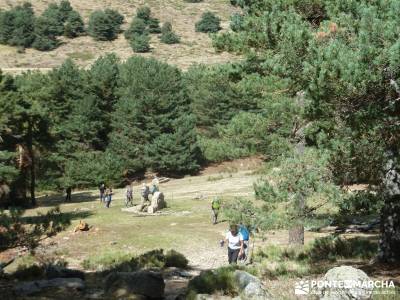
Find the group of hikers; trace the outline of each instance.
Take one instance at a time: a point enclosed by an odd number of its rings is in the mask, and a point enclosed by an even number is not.
[[[143,183],[141,189],[140,193],[141,197],[141,203],[149,201],[149,195],[159,191],[159,180],[155,175],[152,181],[150,187],[145,183]],[[101,183],[99,187],[100,201],[101,203],[105,203],[105,207],[109,209],[112,199],[113,192],[111,187],[106,187],[105,183]],[[125,192],[125,207],[133,206],[133,187],[131,183],[126,185]]]
[[[222,248],[226,242],[228,250],[228,260],[229,264],[235,264],[239,261],[243,263],[247,262],[249,258],[249,243],[250,235],[249,231],[246,226],[242,224],[237,225],[235,224],[231,224],[229,230],[225,235],[225,239],[220,241],[221,246]],[[211,204],[212,222],[214,225],[218,223],[218,219],[219,211],[221,207],[221,201],[219,197],[214,197]]]
[[[112,199],[113,192],[112,187],[105,187],[107,186],[103,183],[99,185],[100,202],[103,203],[104,203],[106,208],[109,208],[111,203]]]

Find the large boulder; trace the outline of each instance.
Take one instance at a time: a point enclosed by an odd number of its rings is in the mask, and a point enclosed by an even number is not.
[[[166,203],[164,198],[164,194],[161,192],[155,192],[152,197],[150,206],[147,208],[147,212],[150,213],[154,213],[164,208],[166,208]]]
[[[145,296],[148,299],[159,299],[163,298],[164,294],[165,284],[161,273],[146,270],[142,270],[137,272],[117,272],[109,274],[105,279],[105,289],[106,293],[113,296],[117,298],[126,298],[135,295]]]
[[[26,296],[38,293],[46,289],[52,288],[63,289],[72,289],[81,291],[86,287],[83,280],[79,278],[55,278],[50,280],[39,280],[26,282],[17,284],[14,289],[15,294],[22,296]]]
[[[370,299],[372,294],[373,287],[367,285],[369,281],[370,283],[370,279],[366,273],[361,270],[355,268],[350,266],[341,266],[330,269],[325,275],[322,280],[324,283],[328,283],[331,285],[324,284],[321,290],[321,300],[346,300],[357,299],[361,300]]]
[[[244,271],[236,270],[234,273],[235,282],[238,288],[243,299],[247,299],[258,300],[269,299],[273,297],[267,292],[263,286],[262,282],[256,277]]]

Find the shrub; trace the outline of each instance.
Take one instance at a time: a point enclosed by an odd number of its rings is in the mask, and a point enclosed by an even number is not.
[[[142,19],[147,22],[148,21],[150,20],[151,13],[151,9],[147,6],[143,6],[138,8],[136,13],[136,17]]]
[[[42,16],[43,18],[48,20],[48,23],[52,25],[53,27],[51,30],[58,35],[62,35],[64,30],[64,17],[60,10],[59,6],[55,3],[51,3],[43,13]]]
[[[66,37],[73,38],[78,36],[84,33],[84,23],[81,17],[78,12],[74,11],[72,11],[69,15],[66,21],[64,28],[64,34]]]
[[[128,30],[124,34],[126,39],[128,40],[132,40],[135,35],[142,35],[147,33],[146,30],[146,24],[144,20],[140,18],[136,17],[132,20],[132,21]]]
[[[158,34],[156,33],[161,33],[161,29],[159,23],[160,23],[158,19],[156,18],[150,18],[148,22],[147,21],[149,29],[149,33],[153,33]]]
[[[134,52],[141,53],[149,52],[150,50],[150,43],[149,45],[150,38],[148,34],[134,34],[131,39],[130,43],[132,48]]]
[[[7,42],[13,46],[26,47],[30,47],[35,39],[34,32],[34,28],[35,18],[32,6],[30,3],[25,3],[21,6],[14,7],[10,12],[12,17],[5,20],[8,21],[12,20],[12,24],[8,24],[7,29],[12,29],[12,31]]]
[[[198,294],[212,294],[217,291],[222,291],[226,294],[233,296],[237,295],[237,291],[235,287],[233,273],[235,269],[232,267],[224,267],[211,271],[203,271],[200,275],[195,277],[189,281],[188,290],[188,294],[187,299],[190,299],[191,295]]]
[[[62,22],[66,22],[71,13],[74,12],[74,11],[69,1],[65,0],[62,0],[59,5],[58,10],[59,8],[60,17],[62,21]]]
[[[118,11],[111,9],[105,9],[104,12],[109,18],[114,26],[115,27],[115,31],[119,33],[120,31],[121,33],[121,28],[120,28],[124,21],[124,16],[119,13]]]
[[[160,39],[161,39],[162,42],[166,44],[175,44],[180,42],[180,38],[172,31],[172,27],[171,23],[167,22],[165,23],[164,23],[162,28],[161,31],[162,34]]]
[[[213,33],[217,32],[221,29],[220,24],[220,18],[215,15],[214,13],[210,12],[205,12],[202,16],[201,20],[199,21],[195,24],[195,28],[197,32],[209,33]]]
[[[117,36],[120,31],[120,19],[116,16],[112,10],[108,10],[108,14],[104,11],[97,10],[92,13],[89,19],[88,30],[89,35],[93,37],[94,39],[102,41],[107,41],[114,40]]]
[[[184,255],[174,250],[171,250],[167,252],[165,256],[165,267],[169,267],[184,268],[182,269],[187,268],[189,262]]]
[[[244,25],[243,26],[244,21],[244,17],[242,14],[236,13],[232,15],[230,19],[230,27],[232,31],[237,32],[243,29]]]
[[[58,35],[58,31],[57,26],[54,19],[47,18],[43,17],[36,18],[35,27],[35,34],[36,38],[32,45],[32,47],[38,50],[43,51],[48,51],[57,48],[59,43],[56,37]]]
[[[371,258],[377,254],[377,244],[372,242],[367,239],[358,237],[349,239],[345,239],[334,235],[329,236],[317,239],[312,243],[306,251],[306,256],[310,258],[311,261],[318,261],[329,260],[334,261],[338,258]]]

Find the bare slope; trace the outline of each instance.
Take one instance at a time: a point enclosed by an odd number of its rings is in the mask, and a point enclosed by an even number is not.
[[[86,23],[92,11],[97,9],[112,8],[117,10],[125,16],[125,22],[124,27],[126,28],[135,14],[137,8],[142,5],[148,5],[152,10],[152,14],[159,19],[162,23],[167,21],[171,22],[177,34],[181,36],[181,44],[173,45],[168,45],[160,43],[156,35],[152,35],[151,44],[152,52],[140,55],[153,57],[178,66],[183,69],[187,69],[191,65],[197,63],[205,63],[210,64],[230,61],[236,57],[226,53],[219,54],[214,51],[211,44],[211,40],[207,34],[195,32],[194,25],[200,18],[201,14],[206,11],[213,11],[222,18],[222,27],[226,29],[229,25],[229,16],[234,12],[234,8],[229,4],[229,0],[206,0],[200,3],[188,3],[183,0],[76,0],[70,0],[73,7],[80,12]],[[63,39],[63,44],[58,48],[49,52],[42,52],[32,49],[27,49],[25,53],[18,53],[15,47],[0,45],[0,68],[13,73],[26,69],[38,68],[43,69],[59,66],[65,59],[70,58],[82,66],[88,66],[98,57],[110,52],[115,52],[121,59],[125,60],[134,54],[122,33],[117,40],[110,42],[98,42],[87,36],[74,39]],[[41,13],[52,0],[31,0],[36,13]],[[17,0],[0,0],[0,9],[6,9],[25,1]]]

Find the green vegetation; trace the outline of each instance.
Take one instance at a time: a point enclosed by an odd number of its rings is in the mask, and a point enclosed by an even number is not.
[[[187,299],[195,299],[195,294],[212,294],[219,291],[227,295],[232,296],[237,296],[238,292],[235,286],[234,281],[233,273],[235,269],[234,267],[224,267],[209,271],[204,271],[198,276],[189,281],[187,296],[186,294]]]
[[[145,33],[146,34],[134,34],[131,39],[130,42],[130,44],[134,52],[141,53],[149,52],[150,50],[150,37],[149,35]]]
[[[184,270],[188,265],[188,260],[180,253],[174,250],[167,251],[166,253],[161,249],[150,251],[138,256],[119,251],[110,251],[89,258],[83,261],[82,265],[85,269],[92,270],[98,270],[103,271],[110,270],[124,272],[131,272],[140,269],[147,268],[151,269],[156,268],[161,269],[171,267],[183,268]]]
[[[172,31],[172,27],[171,23],[167,22],[165,23],[164,23],[161,29],[161,33],[162,33],[160,38],[161,42],[165,43],[166,44],[175,44],[180,42],[180,38]]]
[[[41,51],[48,51],[56,48],[59,44],[57,37],[63,34],[71,38],[79,35],[84,32],[84,27],[83,22],[78,12],[74,11],[69,2],[70,1],[61,1],[59,5],[55,3],[51,3],[39,17],[35,17],[31,3],[26,2],[21,6],[17,6],[7,11],[0,11],[0,43],[25,48],[32,47]]]
[[[80,15],[76,11],[72,11],[66,20],[64,27],[64,35],[69,38],[73,38],[83,34],[85,31],[84,27],[84,23]]]
[[[195,28],[197,32],[209,33],[213,33],[217,32],[221,29],[220,24],[220,18],[215,15],[214,13],[210,12],[204,12],[202,16],[200,21],[199,21],[195,24]]]
[[[102,41],[110,41],[116,39],[117,35],[121,32],[121,26],[124,20],[123,16],[116,11],[111,9],[107,9],[103,11],[100,10],[94,11],[91,15],[89,19],[88,28],[88,32],[90,36],[97,40]]]

